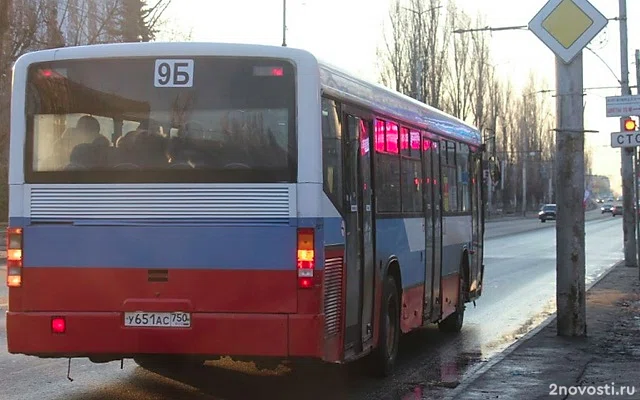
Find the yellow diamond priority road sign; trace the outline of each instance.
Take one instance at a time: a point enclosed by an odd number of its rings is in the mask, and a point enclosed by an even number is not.
[[[597,34],[607,25],[608,21],[588,0],[549,0],[547,3],[529,23],[528,28],[559,57],[566,63],[570,63]]]

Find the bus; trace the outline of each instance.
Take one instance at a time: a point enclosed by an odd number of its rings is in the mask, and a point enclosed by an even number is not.
[[[12,86],[7,257],[8,312],[6,317],[8,352],[47,358],[88,358],[95,363],[131,359],[142,366],[192,366],[224,356],[261,363],[311,361],[341,364],[366,357],[373,374],[384,377],[392,373],[401,334],[433,324],[452,334],[461,330],[466,305],[482,294],[484,213],[483,146],[479,130],[441,111],[376,84],[366,82],[299,49],[262,45],[219,43],[130,43],[83,46],[37,51],[22,56],[14,65]]]

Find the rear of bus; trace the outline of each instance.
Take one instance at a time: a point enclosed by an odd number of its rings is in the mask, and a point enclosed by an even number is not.
[[[102,361],[149,354],[192,355],[232,355],[276,357],[322,357],[321,268],[316,245],[321,239],[315,218],[302,218],[312,203],[297,203],[298,183],[311,196],[321,197],[321,167],[300,167],[298,146],[320,139],[317,92],[312,73],[316,61],[308,54],[289,49],[248,46],[191,44],[129,44],[71,48],[33,53],[20,59],[14,68],[10,177],[10,225],[8,233],[8,267],[9,305],[7,331],[9,352],[48,357],[87,357]],[[307,138],[298,139],[297,126],[317,118],[316,128],[306,130]],[[305,154],[306,164],[319,163],[319,155]],[[309,107],[296,106],[309,94]],[[301,73],[312,83],[299,85]]]

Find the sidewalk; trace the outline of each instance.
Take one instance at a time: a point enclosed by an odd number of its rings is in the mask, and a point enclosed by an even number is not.
[[[626,267],[620,262],[600,281],[587,292],[587,338],[565,338],[556,336],[556,319],[526,340],[511,347],[495,361],[491,361],[477,377],[469,382],[463,382],[452,394],[454,399],[534,399],[549,398],[592,399],[599,398],[640,399],[640,282],[637,268]],[[624,385],[631,389],[635,386],[635,395],[630,395],[626,390],[623,396],[619,394]],[[588,393],[597,394],[588,397]]]

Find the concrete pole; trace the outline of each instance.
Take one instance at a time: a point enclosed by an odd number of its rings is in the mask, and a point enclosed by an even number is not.
[[[549,172],[548,183],[549,199],[549,203],[554,203],[554,180],[555,172],[553,168],[553,164],[551,163],[550,162]]]
[[[639,209],[636,211],[640,211],[640,193],[639,184],[640,164],[640,160],[638,152],[638,148],[634,148],[635,162],[634,185],[635,196],[634,205]],[[636,223],[636,256],[640,258],[640,219],[638,216],[638,212],[636,212],[634,216]],[[640,50],[636,49],[635,53],[636,65],[636,83],[637,93],[640,94]],[[640,260],[639,258],[636,265],[640,265]]]
[[[507,163],[506,165],[506,160],[501,160],[501,181],[500,179],[501,192],[503,192],[505,188],[506,171]],[[505,205],[503,203],[503,209]],[[504,194],[502,198],[504,199]]]
[[[282,35],[283,37],[282,46],[285,47],[287,46],[286,41],[286,0],[283,0],[283,21],[282,28],[283,32]]]
[[[637,267],[636,253],[635,220],[633,206],[634,188],[634,183],[633,148],[621,148],[621,167],[623,206],[623,226],[624,248],[625,264],[629,267]],[[620,34],[621,74],[621,79],[622,95],[630,95],[629,81],[627,21],[626,0],[619,0]],[[620,117],[620,131],[624,131],[624,123],[625,117]]]
[[[583,60],[581,52],[569,65],[556,56],[556,86],[557,90],[556,107],[557,122],[556,147],[556,197],[557,211],[556,234],[556,270],[557,334],[561,336],[586,336],[585,269],[585,215],[583,207],[584,186],[584,119],[583,96]]]
[[[491,164],[489,161],[488,166],[488,171],[489,171],[487,179],[487,199],[488,213],[490,217],[493,216],[493,208],[492,204],[493,198],[493,181],[491,171]]]
[[[523,216],[527,217],[526,216],[527,206],[527,173],[528,147],[528,143],[525,139],[525,149],[523,161],[522,172],[522,208]]]

